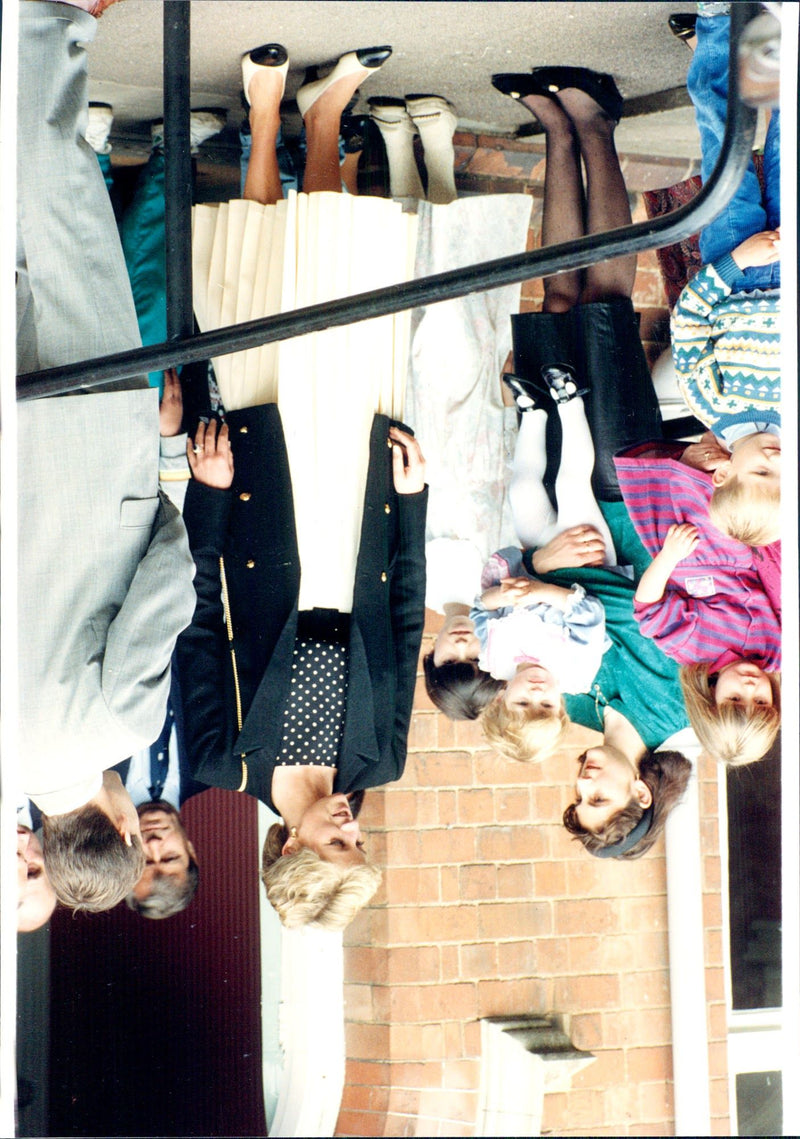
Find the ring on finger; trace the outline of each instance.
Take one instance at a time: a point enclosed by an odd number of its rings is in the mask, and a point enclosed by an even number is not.
[[[194,454],[198,455],[204,452],[205,448],[201,445],[195,444],[193,448]]]

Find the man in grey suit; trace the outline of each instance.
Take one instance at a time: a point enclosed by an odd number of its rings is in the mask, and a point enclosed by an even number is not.
[[[22,403],[18,409],[19,513],[19,735],[22,790],[43,810],[44,855],[49,877],[61,902],[74,907],[101,910],[117,904],[132,888],[144,869],[138,814],[112,766],[156,737],[164,720],[170,681],[170,660],[177,635],[189,623],[194,605],[193,566],[180,513],[158,489],[159,453],[158,391],[142,376],[81,394]],[[97,20],[85,10],[92,1],[23,0],[19,6],[17,356],[20,373],[138,347],[140,342],[130,287],[111,208],[96,158],[83,137],[87,116],[86,43],[93,39]]]

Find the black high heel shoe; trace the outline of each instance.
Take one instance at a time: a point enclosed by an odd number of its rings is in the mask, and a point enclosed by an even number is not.
[[[574,370],[567,364],[556,364],[548,366],[543,366],[541,370],[543,382],[547,385],[551,397],[556,404],[564,404],[579,396],[588,395],[589,388],[579,388],[575,377]]]
[[[587,68],[564,66],[534,68],[531,75],[549,94],[551,98],[556,97],[560,91],[569,88],[574,88],[582,91],[590,96],[613,122],[618,122],[621,116],[623,99],[611,74],[596,72]]]
[[[510,373],[504,373],[501,378],[505,384],[512,392],[517,410],[520,414],[535,410],[547,410],[553,402],[547,387],[541,386],[535,381]]]
[[[697,13],[676,13],[669,16],[668,21],[668,25],[673,35],[684,42],[696,35],[696,29]]]
[[[491,80],[492,86],[502,94],[517,100],[521,99],[528,95],[539,95],[552,99],[556,98],[554,93],[540,82],[533,74],[525,73],[497,73],[492,75]]]

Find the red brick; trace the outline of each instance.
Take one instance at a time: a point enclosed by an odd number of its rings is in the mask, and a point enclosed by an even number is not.
[[[667,911],[666,896],[624,899],[620,899],[617,907],[619,926],[620,931],[627,933],[647,932],[655,930],[667,930]]]
[[[463,824],[483,825],[494,821],[494,795],[491,789],[485,788],[474,788],[457,791],[458,802],[457,811],[458,821]]]
[[[408,1089],[401,1089],[393,1086],[390,1090],[389,1105],[389,1112],[406,1115],[416,1116],[419,1111],[420,1090],[416,1089],[412,1090]]]
[[[399,830],[389,832],[386,836],[386,850],[387,863],[392,866],[417,866],[420,861],[420,836],[416,830]]]
[[[571,1015],[569,1019],[569,1034],[573,1044],[578,1049],[584,1051],[593,1051],[604,1047],[603,1028],[601,1015],[591,1013],[580,1013]]]
[[[661,1047],[637,1048],[629,1049],[626,1053],[626,1077],[632,1083],[645,1083],[655,1081],[664,1081],[672,1079],[672,1046],[659,1046]]]
[[[388,975],[388,958],[384,947],[349,947],[344,949],[344,973],[345,981],[354,982],[386,982]]]
[[[558,975],[566,972],[568,967],[568,938],[560,937],[540,937],[536,939],[538,967],[541,975]]]
[[[369,984],[346,984],[343,986],[345,1017],[350,1021],[369,1021],[373,1020],[372,1011],[372,998],[373,986]]]
[[[496,896],[497,888],[497,869],[491,864],[478,863],[461,867],[459,874],[459,884],[460,896],[465,900],[493,900]]]
[[[717,1077],[728,1078],[728,1052],[727,1041],[720,1041],[715,1043],[710,1043],[708,1048],[709,1058],[709,1071],[712,1078]]]
[[[403,1023],[415,1023],[427,1021],[428,1018],[422,1010],[421,1001],[421,994],[426,991],[424,987],[413,985],[394,985],[392,986],[376,986],[373,999],[376,1020],[392,1025]]]
[[[727,1024],[728,1016],[726,1004],[722,1002],[717,1002],[708,1004],[708,1014],[707,1018],[709,1039],[714,1040],[722,1040],[727,1038]]]
[[[563,811],[561,804],[561,788],[549,786],[537,786],[531,789],[531,818],[533,822],[551,822],[560,818]]]
[[[479,859],[496,862],[525,861],[549,857],[549,841],[544,827],[528,826],[503,827],[495,826],[481,828],[477,833],[477,854]]]
[[[666,969],[669,963],[668,932],[664,930],[647,931],[636,934],[622,934],[604,937],[600,946],[599,968],[603,971],[625,971],[640,965]]]
[[[493,973],[485,972],[484,976],[494,976],[499,979],[516,976],[535,976],[537,969],[538,951],[539,940],[531,938],[521,941],[499,942],[496,948],[497,966]]]
[[[383,1134],[383,1115],[370,1112],[341,1111],[336,1124],[336,1134],[342,1136],[379,1136]]]
[[[533,866],[529,863],[511,863],[497,867],[497,895],[501,898],[514,898],[529,899],[534,896],[533,883]]]
[[[435,901],[439,901],[439,876],[437,870],[432,867],[422,871],[416,867],[398,867],[388,869],[385,875],[385,890],[386,900],[389,905],[405,905]]]
[[[566,892],[566,866],[563,862],[551,861],[543,861],[535,864],[533,868],[534,881],[533,896],[539,898],[547,897],[551,898],[564,896]]]
[[[357,1061],[348,1059],[346,1063],[346,1092],[349,1085],[364,1084],[370,1086],[389,1085],[391,1074],[391,1069],[388,1062],[371,1062]]]
[[[721,898],[719,894],[706,894],[703,898],[703,919],[704,929],[720,927],[722,923],[722,913]]]
[[[570,974],[578,973],[591,974],[599,970],[601,948],[605,939],[598,936],[585,936],[575,935],[567,939],[567,949]]]
[[[721,861],[720,856],[707,856],[703,858],[703,886],[704,890],[719,890],[721,887]]]
[[[725,1000],[725,971],[721,965],[714,969],[709,969],[705,970],[705,999],[710,1000]]]
[[[626,991],[632,996],[631,1003],[637,1004],[641,1007],[662,1007],[670,1005],[670,986],[668,970],[648,970],[629,974],[626,984]]]
[[[416,755],[416,785],[439,787],[446,786],[467,786],[472,784],[472,757],[464,752],[439,752]]]
[[[477,911],[475,906],[463,905],[432,906],[392,910],[388,915],[388,927],[393,940],[416,944],[425,944],[452,941],[462,941],[475,940],[477,929]]]
[[[451,826],[458,821],[457,816],[457,792],[439,790],[436,794],[439,824],[442,826]]]
[[[399,1088],[416,1089],[441,1086],[443,1067],[439,1061],[431,1061],[418,1063],[396,1062],[391,1063],[391,1085],[393,1090]],[[395,1108],[389,1108],[393,1110],[400,1110]]]
[[[508,902],[507,903],[483,904],[478,910],[478,925],[481,937],[488,938],[516,939],[523,935],[529,937],[545,935],[551,932],[551,918],[550,902]]]
[[[596,933],[616,932],[619,925],[619,907],[615,903],[596,899],[557,901],[553,903],[554,919],[554,929],[557,934]]]
[[[641,1084],[639,1104],[640,1118],[646,1121],[659,1122],[670,1120],[674,1112],[672,1083],[663,1080],[658,1082]]]
[[[567,1093],[566,1117],[569,1124],[569,1128],[579,1134],[593,1134],[597,1124],[604,1121],[603,1109],[604,1105],[602,1091],[593,1089],[576,1089],[572,1088]]]
[[[620,1002],[620,988],[618,975],[595,975],[586,977],[557,978],[555,984],[555,1006],[566,1011],[593,1011],[618,1007]]]
[[[458,866],[443,866],[439,869],[440,881],[440,891],[442,902],[458,901],[460,897],[460,889],[459,878],[460,872]]]
[[[450,827],[443,829],[433,829],[426,831],[420,845],[418,860],[420,864],[434,864],[451,863],[462,864],[475,861],[475,832],[473,828],[461,827]]]
[[[462,1053],[464,1057],[472,1057],[479,1058],[481,1053],[481,1027],[479,1021],[467,1022],[462,1027],[462,1032],[463,1042]]]
[[[536,978],[528,978],[523,980],[504,981],[498,980],[485,980],[478,983],[478,1016],[483,1017],[518,1014],[520,1011],[533,1012],[551,1007],[549,996],[550,990],[547,982]]]
[[[437,946],[416,946],[412,948],[394,947],[388,950],[387,972],[390,983],[421,983],[438,981],[439,975],[439,950]]]
[[[500,824],[519,822],[527,823],[531,821],[530,795],[527,787],[514,789],[510,788],[498,788],[494,794],[496,821]]]
[[[471,981],[453,984],[442,984],[423,990],[421,1003],[428,1021],[456,1020],[461,1021],[474,1019],[477,1014],[477,999],[476,984]]]
[[[724,1078],[711,1078],[709,1084],[711,1114],[717,1116],[727,1116],[729,1109],[728,1081]]]
[[[389,1053],[389,1030],[387,1026],[346,1022],[347,1057],[369,1060],[385,1058]]]
[[[403,1060],[419,1060],[427,1058],[442,1060],[441,1046],[430,1051],[426,1049],[424,1032],[429,1026],[417,1024],[396,1024],[391,1027],[391,1057]],[[427,1042],[431,1043],[429,1035]]]
[[[460,946],[455,944],[443,944],[439,946],[440,952],[440,981],[445,982],[458,981],[462,980],[460,969],[460,961],[459,956]]]
[[[406,826],[413,827],[417,826],[416,795],[411,791],[397,789],[384,796],[385,802],[385,825],[390,828]]]
[[[479,942],[460,946],[460,963],[461,975],[466,979],[479,979],[497,975],[498,965],[498,953],[502,946],[496,946],[494,942]]]
[[[723,961],[723,936],[721,930],[704,930],[704,953],[706,965],[718,966]]]
[[[426,751],[436,749],[438,745],[438,716],[432,712],[420,712],[412,715],[408,738],[408,749],[415,751]]]
[[[443,824],[447,825],[452,820],[448,818],[442,819],[440,815],[440,799],[437,793],[433,792],[429,787],[422,791],[413,792],[415,801],[415,811],[414,816],[409,825],[417,829],[429,827],[437,827]],[[421,837],[421,842],[425,841],[424,833]]]

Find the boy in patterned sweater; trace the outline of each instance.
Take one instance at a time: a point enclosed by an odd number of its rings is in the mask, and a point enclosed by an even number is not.
[[[780,472],[780,273],[779,258],[780,120],[777,108],[771,114],[764,151],[764,196],[751,161],[741,184],[728,206],[700,234],[700,250],[704,266],[682,292],[672,316],[671,327],[674,360],[680,388],[691,411],[713,431],[714,440],[707,437],[709,457],[704,466],[712,472],[714,489],[708,514],[721,532],[755,547],[774,541],[779,535]],[[730,17],[726,12],[704,13],[724,6],[698,4],[697,45],[686,83],[695,107],[702,148],[702,178],[706,181],[717,162],[724,133],[727,94]]]

